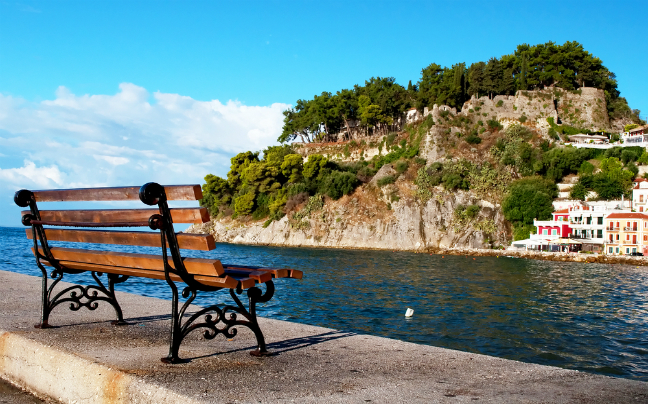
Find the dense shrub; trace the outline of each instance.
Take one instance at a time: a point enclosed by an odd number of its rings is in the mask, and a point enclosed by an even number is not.
[[[467,137],[466,137],[465,141],[470,144],[477,144],[481,143],[482,139],[478,136],[473,134],[471,134]]]
[[[343,196],[352,192],[357,184],[358,181],[356,176],[351,173],[347,172],[333,171],[330,175],[326,177],[321,188],[321,192],[336,200]]]
[[[299,205],[307,201],[309,197],[308,193],[306,192],[301,192],[290,197],[287,201],[284,208],[284,212],[287,213],[291,212],[293,210]]]
[[[498,121],[494,119],[491,119],[487,121],[487,125],[491,131],[498,131],[502,129],[503,127]]]
[[[397,178],[396,176],[392,175],[388,175],[377,180],[377,185],[380,187],[382,187],[386,185],[395,183]]]
[[[408,168],[409,166],[408,162],[404,160],[398,160],[394,165],[395,170],[400,174],[404,173]]]
[[[509,186],[509,190],[502,203],[502,210],[506,219],[513,223],[513,227],[522,227],[533,224],[533,219],[543,220],[550,219],[553,208],[552,201],[558,194],[558,189],[556,185],[553,181],[539,177],[530,177],[518,180],[514,182]],[[521,238],[529,237],[527,232],[526,236]]]
[[[236,198],[234,201],[234,210],[236,214],[240,216],[245,215],[249,215],[252,211],[254,206],[255,196],[256,196],[254,192],[250,192]]]

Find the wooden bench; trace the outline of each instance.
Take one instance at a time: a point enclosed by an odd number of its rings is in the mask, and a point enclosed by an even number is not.
[[[203,223],[210,220],[206,208],[169,208],[167,200],[199,200],[203,196],[199,185],[163,186],[156,183],[148,183],[141,187],[96,188],[34,191],[20,190],[14,196],[15,204],[30,209],[22,212],[22,224],[31,228],[26,229],[27,237],[33,240],[33,252],[42,274],[42,305],[40,323],[35,326],[48,329],[50,313],[60,304],[69,303],[70,309],[75,311],[83,307],[94,310],[100,302],[106,302],[114,308],[117,319],[112,324],[125,325],[122,310],[115,296],[114,286],[132,277],[139,277],[166,280],[172,292],[171,313],[172,320],[169,355],[161,360],[166,363],[182,362],[178,355],[179,348],[186,335],[197,329],[204,329],[204,337],[211,340],[220,333],[229,338],[236,336],[236,326],[248,327],[255,335],[259,347],[250,354],[258,356],[267,354],[266,344],[256,316],[256,304],[269,301],[274,293],[273,278],[302,278],[302,272],[294,269],[270,268],[230,264],[222,264],[219,260],[182,257],[180,249],[209,251],[215,248],[215,241],[212,235],[183,234],[174,232],[173,223]],[[158,208],[138,209],[74,210],[39,210],[37,203],[67,201],[128,201],[139,200],[145,204]],[[161,255],[55,247],[49,245],[52,240],[74,242],[160,247]],[[235,305],[210,305],[189,316],[186,311],[199,292],[212,292],[228,289]],[[75,285],[54,293],[54,288],[66,274],[90,272],[97,285]],[[104,229],[114,227],[147,227],[155,231],[113,231]],[[244,306],[238,296],[243,290],[247,290],[248,306]],[[179,294],[176,282],[185,283],[183,290]],[[80,227],[84,229],[60,229],[55,226]],[[255,285],[265,283],[265,292]],[[105,273],[107,280],[107,287],[101,279]],[[180,294],[185,301],[179,308]]]

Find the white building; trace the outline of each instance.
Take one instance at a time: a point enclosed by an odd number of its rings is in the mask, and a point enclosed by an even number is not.
[[[648,125],[644,125],[630,130],[621,134],[621,138],[626,146],[641,146],[645,147],[648,146]]]
[[[648,180],[643,178],[638,178],[633,183],[633,195],[632,199],[633,207],[636,212],[648,212]]]

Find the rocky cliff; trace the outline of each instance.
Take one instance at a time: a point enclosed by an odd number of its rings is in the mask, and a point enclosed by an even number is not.
[[[336,201],[329,200],[318,209],[310,210],[307,215],[291,214],[264,227],[262,222],[243,223],[235,220],[214,220],[206,224],[193,226],[186,232],[199,233],[213,233],[218,242],[224,242],[263,245],[405,250],[418,250],[425,251],[440,248],[462,247],[485,248],[506,244],[510,231],[499,206],[477,198],[469,192],[446,193],[440,187],[435,197],[423,204],[415,200],[411,183],[401,180],[380,190],[373,187],[360,187],[355,192]],[[470,219],[458,218],[454,213],[460,205],[464,206],[475,205],[480,207],[478,215]],[[400,200],[388,202],[396,189],[400,192]]]
[[[510,224],[504,218],[498,200],[482,200],[470,191],[447,192],[441,186],[435,190],[431,199],[423,203],[416,196],[415,167],[399,176],[389,165],[385,165],[369,183],[357,188],[355,192],[336,201],[328,199],[313,203],[303,204],[280,220],[271,222],[223,219],[190,228],[188,232],[211,232],[219,242],[225,242],[268,245],[413,250],[431,250],[449,248],[485,248],[508,244],[511,234]],[[425,159],[428,165],[437,161],[464,158],[477,163],[487,160],[489,151],[500,135],[487,129],[488,120],[496,120],[506,127],[514,123],[523,124],[547,139],[550,126],[546,118],[553,118],[555,123],[593,130],[610,130],[611,126],[603,91],[593,88],[582,88],[573,92],[554,88],[537,91],[518,91],[515,96],[474,97],[465,103],[461,111],[442,105],[427,109],[422,113],[411,111],[407,115],[407,123],[422,122],[431,115],[435,125],[428,126],[421,138],[419,156]],[[364,139],[345,142],[296,145],[296,150],[305,157],[314,154],[320,154],[337,161],[370,160],[373,156],[387,154],[385,136],[371,136]],[[479,134],[483,142],[471,146],[462,140],[468,127],[483,127]],[[464,206],[479,206],[477,215],[468,219],[457,214]],[[386,175],[399,177],[395,183],[380,188],[376,180]],[[410,136],[403,132],[400,139]]]

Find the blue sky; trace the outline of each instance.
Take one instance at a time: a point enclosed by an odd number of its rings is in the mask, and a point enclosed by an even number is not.
[[[168,183],[200,182],[206,173],[225,175],[232,155],[243,150],[258,150],[273,143],[281,130],[281,111],[298,99],[354,86],[373,76],[393,76],[402,85],[419,80],[421,69],[433,62],[446,66],[459,62],[470,63],[513,52],[517,44],[579,41],[617,75],[620,90],[632,108],[641,108],[643,118],[648,112],[646,31],[641,22],[648,9],[648,2],[561,1],[557,2],[409,1],[265,1],[261,2],[169,1],[0,1],[0,225],[16,225],[18,209],[11,206],[11,197],[16,187],[34,188],[138,184],[152,180]]]

